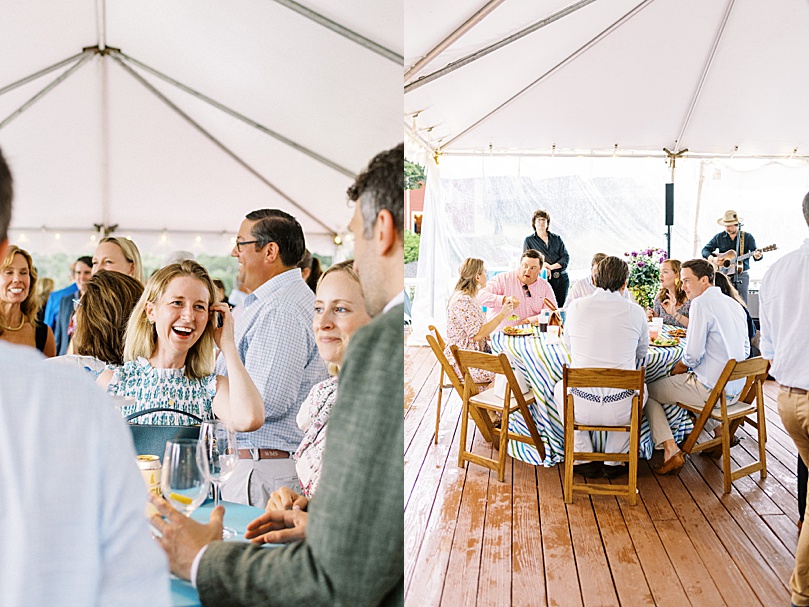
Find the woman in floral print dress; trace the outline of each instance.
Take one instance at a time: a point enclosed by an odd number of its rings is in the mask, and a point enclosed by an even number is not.
[[[338,372],[351,336],[360,328],[371,321],[365,307],[365,301],[359,278],[353,270],[353,259],[330,266],[321,276],[316,287],[315,314],[313,320],[313,330],[320,355],[329,366],[331,377],[315,385],[301,406],[297,419],[298,425],[304,432],[304,437],[293,457],[296,461],[296,469],[302,489],[302,496],[283,486],[271,494],[266,507],[266,512],[296,508],[306,509],[309,499],[314,495],[320,478],[326,441],[327,427],[332,407],[337,398]]]
[[[482,260],[475,258],[467,258],[459,268],[460,277],[448,304],[447,313],[447,346],[445,353],[453,368],[460,377],[460,372],[450,350],[450,345],[456,345],[459,349],[486,352],[491,352],[489,336],[500,324],[513,313],[513,304],[510,298],[506,299],[500,312],[487,323],[481,307],[476,300],[477,291],[486,286],[487,280],[486,271]],[[493,373],[479,369],[469,369],[473,379],[476,383],[490,382],[495,377]]]
[[[123,366],[102,372],[97,381],[111,395],[125,398],[128,402],[121,408],[124,416],[149,409],[163,407],[193,414],[203,419],[218,418],[232,422],[236,431],[245,432],[260,428],[264,421],[264,407],[260,394],[248,374],[238,354],[234,340],[233,319],[227,304],[216,302],[215,288],[206,270],[198,263],[188,260],[161,268],[150,279],[127,324]],[[135,419],[132,423],[164,425],[190,425],[193,421],[186,416],[167,411],[144,415]],[[219,347],[226,361],[228,377],[214,374],[214,343]],[[221,316],[223,326],[216,328],[217,314]]]

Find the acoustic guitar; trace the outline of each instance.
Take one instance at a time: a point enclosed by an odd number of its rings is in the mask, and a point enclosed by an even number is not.
[[[757,251],[763,253],[778,249],[777,245],[773,244],[745,254],[737,256],[735,251],[730,251],[717,255],[715,265],[718,271],[725,275],[730,276],[743,271],[743,261],[752,256]]]

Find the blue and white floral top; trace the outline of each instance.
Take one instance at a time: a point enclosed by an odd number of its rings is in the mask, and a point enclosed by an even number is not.
[[[125,404],[121,409],[123,416],[153,408],[166,407],[183,411],[196,415],[204,420],[213,419],[212,403],[216,390],[216,374],[214,373],[200,379],[190,379],[185,376],[185,368],[175,369],[155,369],[145,358],[139,357],[137,361],[126,361],[123,366],[116,369],[107,389],[109,395],[134,399],[134,403]],[[136,418],[130,423],[161,425],[192,425],[196,423],[193,419],[170,412],[158,412]]]

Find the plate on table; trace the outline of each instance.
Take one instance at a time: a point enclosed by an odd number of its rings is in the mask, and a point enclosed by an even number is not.
[[[658,347],[673,347],[679,345],[680,340],[676,337],[672,337],[668,338],[659,337],[650,341],[650,345]]]
[[[521,327],[507,326],[503,329],[503,333],[510,336],[533,336],[533,331],[531,327]]]
[[[669,330],[668,333],[670,337],[685,338],[687,334],[684,328],[675,327]]]

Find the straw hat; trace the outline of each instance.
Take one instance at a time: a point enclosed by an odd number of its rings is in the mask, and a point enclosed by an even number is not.
[[[739,217],[735,210],[729,210],[725,212],[723,217],[718,219],[717,222],[720,225],[725,226],[734,225],[739,223],[743,221],[743,218]]]

